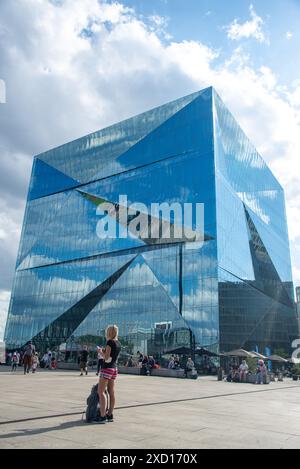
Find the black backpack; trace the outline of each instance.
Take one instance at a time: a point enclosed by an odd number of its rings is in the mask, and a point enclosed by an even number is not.
[[[90,394],[87,399],[87,406],[85,414],[86,414],[86,422],[89,423],[96,419],[96,418],[100,416],[99,403],[98,387],[98,383],[92,387]],[[108,393],[106,390],[107,403],[108,405]]]

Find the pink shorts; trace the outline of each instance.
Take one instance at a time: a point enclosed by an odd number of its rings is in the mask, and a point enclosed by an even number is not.
[[[118,371],[117,368],[103,368],[105,369],[101,369],[100,375],[100,379],[101,378],[108,380],[114,380],[116,379],[118,375]]]

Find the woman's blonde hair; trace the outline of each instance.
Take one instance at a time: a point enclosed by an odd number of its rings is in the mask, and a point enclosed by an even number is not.
[[[106,332],[106,336],[107,340],[117,340],[118,338],[118,331],[119,333],[118,326],[116,325],[111,325],[107,327]]]

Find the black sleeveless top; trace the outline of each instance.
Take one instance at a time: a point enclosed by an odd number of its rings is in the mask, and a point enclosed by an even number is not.
[[[119,341],[117,340],[108,340],[106,344],[106,345],[111,347],[111,352],[110,356],[112,359],[109,364],[104,361],[104,362],[102,366],[102,369],[109,368],[116,368],[117,366],[117,360],[121,350],[121,345]]]

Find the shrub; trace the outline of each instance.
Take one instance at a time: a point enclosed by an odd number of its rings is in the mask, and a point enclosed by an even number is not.
[[[292,373],[296,375],[300,375],[300,365],[294,365],[292,369]]]

